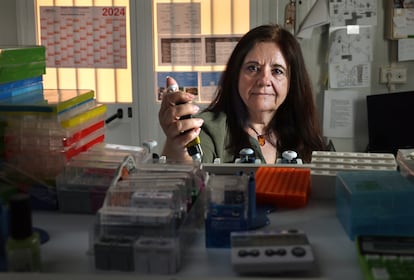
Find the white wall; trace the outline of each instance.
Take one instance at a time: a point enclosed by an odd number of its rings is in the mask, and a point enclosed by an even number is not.
[[[407,69],[407,84],[396,85],[393,92],[402,91],[414,90],[414,79],[410,79],[410,75],[414,72],[414,61],[406,62],[397,62],[397,41],[392,41],[384,39],[384,11],[388,11],[384,8],[386,0],[378,1],[378,23],[374,35],[374,48],[373,61],[371,65],[371,87],[367,88],[358,88],[352,90],[357,90],[360,94],[356,109],[355,134],[354,138],[332,138],[335,146],[338,151],[365,151],[368,143],[366,112],[366,95],[380,93],[385,93],[389,92],[385,84],[379,84],[379,75],[380,67],[388,65],[392,63],[397,63]],[[326,82],[328,66],[326,62],[326,55],[328,51],[328,47],[329,31],[327,26],[314,30],[312,39],[305,39],[301,40],[301,45],[314,86],[315,90],[317,103],[320,111],[323,112],[323,93],[327,88]],[[301,1],[303,4],[308,5],[307,1]],[[384,112],[389,114],[392,119],[392,112]]]

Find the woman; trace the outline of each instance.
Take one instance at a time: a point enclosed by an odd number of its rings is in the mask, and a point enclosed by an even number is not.
[[[185,145],[196,137],[200,137],[203,153],[202,162],[212,162],[216,158],[220,158],[221,162],[233,162],[238,156],[241,149],[249,147],[255,151],[255,156],[266,163],[275,163],[283,151],[294,150],[305,163],[311,162],[312,150],[325,150],[318,120],[309,76],[306,69],[300,46],[291,33],[277,25],[262,25],[251,30],[242,37],[231,54],[217,89],[216,96],[209,106],[195,118],[187,119],[179,119],[183,116],[198,113],[199,107],[191,103],[193,95],[182,92],[165,94],[160,108],[159,119],[167,138],[163,152],[169,160],[191,160],[186,151]]]

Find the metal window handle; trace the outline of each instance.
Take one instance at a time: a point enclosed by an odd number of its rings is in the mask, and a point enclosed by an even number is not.
[[[120,108],[119,108],[116,113],[111,116],[110,117],[106,119],[105,123],[107,124],[118,118],[121,119],[123,118],[123,110]]]

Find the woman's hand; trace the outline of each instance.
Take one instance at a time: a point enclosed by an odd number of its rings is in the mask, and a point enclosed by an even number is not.
[[[188,143],[199,135],[203,121],[201,118],[186,118],[186,116],[195,114],[199,111],[199,107],[191,102],[194,98],[193,94],[177,91],[179,92],[168,92],[163,95],[159,113],[159,122],[166,136],[166,142],[164,146],[163,155],[167,156],[167,160],[180,161],[187,160],[191,160],[191,159],[186,150],[186,144]]]

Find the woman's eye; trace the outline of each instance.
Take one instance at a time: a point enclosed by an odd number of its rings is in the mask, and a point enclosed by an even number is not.
[[[283,76],[285,75],[285,71],[283,69],[279,68],[274,68],[272,72],[274,73],[272,74],[279,76]]]
[[[254,65],[250,65],[246,68],[251,72],[258,72],[259,69],[258,66]]]

